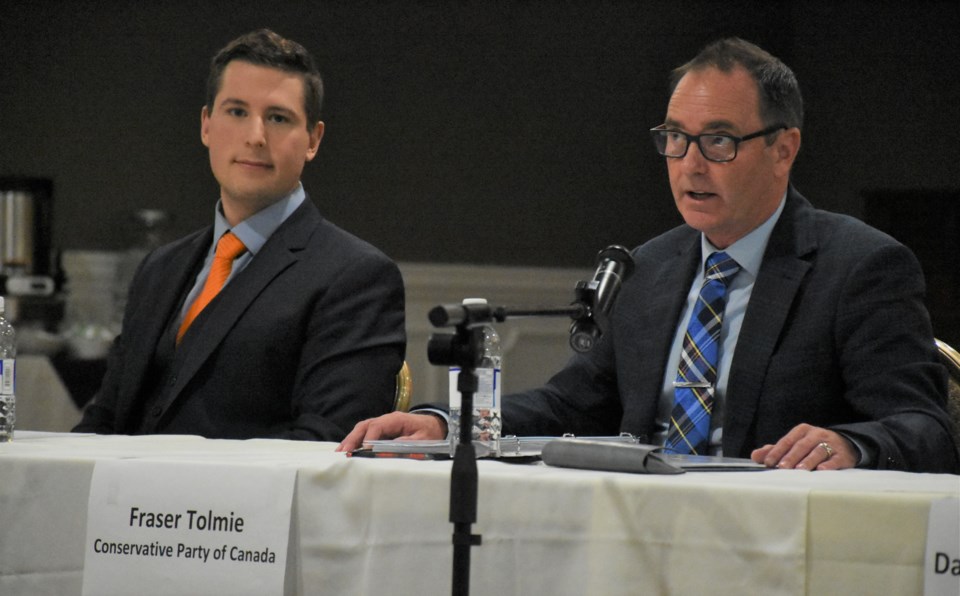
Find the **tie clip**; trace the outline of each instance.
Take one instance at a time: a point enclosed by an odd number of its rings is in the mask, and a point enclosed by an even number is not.
[[[673,384],[674,388],[708,388],[712,386],[712,384],[708,382],[702,382],[680,381],[674,381]]]

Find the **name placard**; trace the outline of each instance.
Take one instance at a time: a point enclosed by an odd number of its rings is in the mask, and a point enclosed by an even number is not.
[[[946,498],[932,502],[929,514],[924,577],[924,596],[955,596],[960,593],[960,498]]]
[[[163,595],[180,594],[241,595],[283,594],[292,502],[296,470],[292,468],[272,468],[224,464],[161,462],[145,460],[97,461],[89,495],[83,583],[83,595]]]

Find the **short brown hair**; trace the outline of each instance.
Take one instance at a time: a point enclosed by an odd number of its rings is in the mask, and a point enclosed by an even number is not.
[[[758,88],[760,116],[765,126],[782,124],[788,127],[802,128],[803,119],[803,104],[798,82],[792,70],[777,58],[754,44],[736,37],[719,40],[708,45],[696,57],[672,71],[669,90],[672,95],[681,78],[689,72],[713,68],[728,73],[738,66],[744,68],[756,82]]]
[[[287,72],[299,74],[303,80],[306,121],[308,131],[320,121],[323,96],[323,83],[313,58],[303,46],[291,40],[285,38],[268,29],[262,29],[241,36],[232,41],[213,57],[207,82],[206,95],[206,106],[212,110],[215,98],[221,87],[223,72],[229,63],[236,60],[279,69]]]

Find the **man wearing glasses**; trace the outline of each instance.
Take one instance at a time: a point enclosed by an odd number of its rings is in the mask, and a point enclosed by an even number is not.
[[[502,400],[505,435],[609,435],[626,431],[674,452],[750,457],[771,467],[822,470],[858,467],[960,473],[960,463],[945,409],[946,375],[938,363],[929,316],[923,304],[924,282],[918,261],[907,248],[853,218],[817,210],[789,184],[789,174],[801,145],[802,101],[795,75],[786,65],[757,46],[736,38],[710,44],[693,60],[674,71],[665,122],[651,130],[656,150],[665,157],[674,200],[686,223],[633,250],[636,269],[622,289],[611,316],[610,328],[592,352],[575,357],[543,387]],[[363,440],[387,437],[440,438],[446,428],[436,416],[393,414],[359,423],[339,448],[352,449]]]

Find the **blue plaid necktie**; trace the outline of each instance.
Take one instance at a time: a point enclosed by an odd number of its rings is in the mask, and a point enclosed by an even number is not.
[[[721,325],[726,301],[727,286],[741,267],[723,251],[710,254],[706,262],[706,275],[683,341],[683,347],[675,384],[675,400],[665,447],[671,451],[684,454],[706,454],[709,442],[710,419],[714,401]]]

